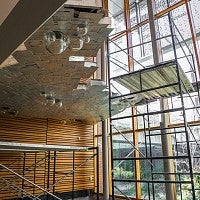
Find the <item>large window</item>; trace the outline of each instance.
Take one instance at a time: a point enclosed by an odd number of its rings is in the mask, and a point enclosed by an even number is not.
[[[152,41],[152,32],[150,28],[148,10],[147,0],[135,1],[119,1],[116,6],[116,1],[109,0],[110,14],[114,22],[114,29],[108,42],[109,48],[109,64],[111,77],[111,93],[118,97],[123,105],[121,113],[111,116],[113,177],[114,195],[129,196],[142,199],[166,199],[166,187],[170,188],[176,198],[182,200],[199,199],[200,195],[199,191],[200,187],[199,181],[200,177],[200,162],[199,147],[200,139],[199,135],[200,121],[198,78],[198,64],[195,60],[194,41],[192,39],[190,22],[187,16],[192,13],[188,13],[185,2],[176,0],[158,0],[152,1],[154,4],[154,22],[156,37],[156,41]],[[170,95],[162,100],[158,99],[142,101],[138,95],[123,85],[118,84],[113,77],[124,75],[129,73],[130,65],[129,60],[131,56],[133,63],[133,71],[135,71],[154,66],[153,43],[157,45],[158,50],[158,54],[160,61],[169,61],[175,59],[184,73],[184,79],[188,80],[194,89],[191,93],[187,88],[179,79],[179,85],[181,85],[181,90],[175,95]],[[199,19],[200,5],[198,0],[192,0],[189,4],[193,12],[193,18]],[[131,28],[131,41],[129,37],[130,29],[126,30],[126,20],[130,20]],[[196,20],[194,21],[197,37],[200,31]],[[116,104],[116,96],[111,101],[111,111],[112,105]],[[129,2],[129,12],[126,12],[126,3]],[[164,112],[160,102],[164,100]],[[163,115],[165,119],[165,127],[163,127]],[[130,13],[130,16],[125,16],[125,13]]]

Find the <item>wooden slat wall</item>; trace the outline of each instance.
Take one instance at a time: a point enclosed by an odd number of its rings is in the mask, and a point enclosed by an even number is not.
[[[65,125],[60,123],[59,121],[53,120],[48,120],[48,127],[47,144],[58,144],[76,146],[93,146],[93,131],[92,126],[83,124],[83,123],[74,121],[76,122],[71,121],[65,124]]]
[[[11,169],[17,172],[18,173],[20,173],[22,165],[21,164],[23,159],[23,155],[21,155],[14,153],[1,153],[0,156],[0,163],[5,165],[9,167]],[[12,181],[15,179],[16,184],[20,185],[20,181],[10,173],[5,170],[1,168],[0,168],[0,182],[1,182],[0,187],[0,199],[9,199],[17,197],[16,196],[16,194],[12,193],[15,191],[11,190],[8,190],[4,181],[1,181],[1,177],[2,178],[5,178]]]
[[[92,126],[83,124],[83,123],[75,121],[70,121],[64,124],[57,120],[49,119],[48,120],[42,119],[16,119],[0,118],[0,140],[3,141],[27,143],[35,143],[57,145],[84,146],[93,146],[93,130]],[[48,167],[48,159],[47,157],[48,153],[42,152],[36,153],[25,153],[25,162],[26,172],[25,176],[26,178],[42,187],[47,187]],[[94,189],[94,175],[93,158],[75,172],[75,181],[74,190]],[[73,152],[56,152],[56,169],[55,180],[57,181],[64,176],[64,173],[69,173],[72,169]],[[0,163],[1,163],[7,166],[14,161],[16,161],[14,164],[10,165],[11,169],[21,174],[23,173],[24,153],[16,153],[0,152]],[[67,192],[72,191],[72,175],[71,173],[64,181],[56,185],[55,192]],[[75,161],[74,166],[76,167],[83,162],[93,154],[92,150],[87,152],[75,152]],[[50,152],[50,175],[49,182],[50,186],[53,184],[54,152]],[[35,195],[40,195],[42,191],[25,182],[24,187],[25,190]],[[17,196],[12,194],[11,190],[2,190],[0,193],[0,199],[8,199],[17,198]],[[0,169],[0,176],[9,179],[14,176]],[[19,179],[16,179],[16,183],[21,187],[23,182]],[[35,163],[41,166],[32,171],[29,169],[33,169]],[[0,191],[2,187],[0,180]]]

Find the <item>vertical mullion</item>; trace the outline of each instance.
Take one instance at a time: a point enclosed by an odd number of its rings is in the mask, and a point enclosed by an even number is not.
[[[133,49],[129,47],[133,46],[132,45],[132,40],[131,25],[130,15],[129,0],[124,0],[124,14],[125,18],[126,30],[126,35],[127,45],[128,61],[128,65],[129,71],[132,71],[133,69],[133,64],[134,66],[133,59]]]
[[[142,21],[141,18],[140,3],[135,3],[136,7],[137,14],[136,12],[137,18],[137,24],[138,24]],[[140,42],[141,43],[143,43],[144,39],[143,41],[142,27],[138,27],[138,31]],[[141,57],[144,56],[145,56],[144,45],[140,45]]]
[[[129,71],[133,71],[134,67],[133,56],[133,49],[129,47],[133,46],[132,45],[132,37],[131,28],[130,11],[129,0],[124,0],[124,12],[125,16],[126,32],[127,47],[128,59],[128,67]],[[133,139],[133,143],[136,148],[138,148],[138,133],[134,132],[137,127],[137,120],[133,117],[132,117],[132,121]],[[135,160],[134,165],[135,163],[135,178],[136,180],[140,180],[140,162],[139,160]],[[141,184],[140,182],[136,182],[135,184],[136,192],[136,198],[139,199],[141,198]],[[134,157],[139,157],[139,153],[136,151],[134,151]],[[132,108],[132,115],[136,112],[134,108]]]
[[[103,0],[103,8],[106,9],[105,17],[108,17],[108,8],[109,4],[108,6],[108,0]]]
[[[56,151],[54,151],[54,162],[53,175],[53,194],[55,194],[55,188],[56,174],[56,158],[57,154],[56,156]]]
[[[150,123],[150,119],[149,115],[147,115],[148,123],[148,128],[149,142],[149,152],[150,162],[153,163],[152,156],[151,140],[151,136]],[[152,192],[153,200],[155,200],[155,196],[154,183],[150,184],[152,185]],[[153,172],[152,174],[153,170],[153,166],[151,164],[151,177],[152,181],[154,179],[153,176]],[[146,106],[147,106],[147,113],[149,113],[149,107],[148,102]]]
[[[72,169],[73,167],[72,171],[73,169],[72,178],[72,200],[74,199],[74,192],[75,178],[75,151],[73,151],[73,158]]]
[[[200,76],[200,63],[199,52],[199,48],[197,39],[197,35],[196,34],[194,25],[192,17],[191,10],[189,4],[189,0],[185,0],[186,9],[189,22],[190,29],[192,38],[192,41],[194,48],[195,55],[198,68],[198,72]]]
[[[36,182],[36,169],[37,165],[36,167],[37,161],[37,153],[35,153],[35,157],[34,166],[34,185]],[[33,188],[33,195],[35,195],[35,185]]]
[[[110,54],[109,47],[109,38],[107,38],[107,56],[108,72],[108,78],[109,94],[109,115],[111,118],[111,108],[112,110],[111,105],[111,87],[110,72],[110,63],[109,52]],[[111,153],[110,151],[111,155],[111,168],[112,184],[112,199],[114,200],[114,187],[113,172],[113,164],[114,166],[113,159],[113,144],[112,137],[113,139],[112,130],[112,120],[110,119],[110,144],[111,148],[110,149]]]
[[[145,122],[146,118],[145,120],[145,115],[143,115],[143,119],[144,129],[144,134],[145,138],[144,136],[145,140],[145,156],[148,157],[148,151],[147,144],[147,140],[146,127]],[[149,183],[147,183],[148,187],[148,194],[149,200],[150,200],[150,190]]]
[[[192,198],[193,200],[197,199],[195,197],[195,191],[194,178],[193,171],[192,158],[190,146],[189,131],[188,133],[187,124],[186,113],[184,105],[183,93],[181,81],[180,76],[179,67],[178,69],[178,64],[176,64],[176,71],[178,79],[179,85],[179,90],[181,101],[181,105],[183,108],[182,112],[183,112],[184,127],[185,131],[186,141],[188,157],[189,166],[191,183],[192,193]],[[173,46],[175,46],[174,36],[173,38],[172,36]]]
[[[24,153],[23,162],[23,171],[22,176],[25,177],[26,163],[26,153]],[[23,178],[22,180],[22,190],[24,190],[24,182],[25,182]],[[22,194],[23,196],[21,197],[23,198],[24,195],[23,194],[23,191]]]
[[[47,191],[49,191],[50,183],[50,150],[48,153],[48,165],[47,178]],[[49,199],[49,194],[47,194],[47,200]]]
[[[97,167],[96,174],[97,180],[96,178],[97,184],[97,200],[99,200],[99,147],[96,147],[96,163]]]

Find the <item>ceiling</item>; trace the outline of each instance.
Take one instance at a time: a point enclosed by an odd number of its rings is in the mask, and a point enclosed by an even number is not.
[[[1,6],[0,11],[2,14],[2,20],[5,19],[1,25],[0,28],[0,64],[22,43],[29,37],[52,15],[67,1],[65,0],[35,0],[33,1],[21,0],[18,2],[14,1],[12,2],[3,0],[0,3]]]
[[[108,92],[104,83],[99,80],[95,81],[90,78],[99,66],[95,62],[75,61],[69,61],[70,56],[96,57],[98,51],[101,47],[106,38],[111,31],[109,27],[110,23],[110,18],[104,17],[100,10],[94,13],[79,9],[63,6],[59,11],[55,14],[42,26],[3,63],[0,67],[0,106],[1,116],[6,117],[28,117],[64,119],[77,119],[89,123],[95,123],[103,118],[108,117]],[[48,52],[44,45],[44,33],[50,31],[61,31],[65,34],[73,37],[78,25],[86,22],[88,29],[88,34],[91,39],[89,43],[84,43],[83,48],[78,51],[73,51],[70,47],[63,53],[58,55],[54,55]],[[62,101],[62,106],[51,105],[47,101],[47,96],[50,96],[57,100]]]
[[[9,14],[19,1],[20,0],[1,0],[0,15],[0,26]]]

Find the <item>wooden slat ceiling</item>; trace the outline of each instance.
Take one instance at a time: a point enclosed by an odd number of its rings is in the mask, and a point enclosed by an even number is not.
[[[84,90],[76,90],[80,80],[88,80],[96,70],[98,68],[92,62],[90,67],[84,67],[85,62],[69,61],[69,56],[78,56],[93,57],[95,56],[111,30],[109,27],[110,22],[110,18],[104,18],[102,13],[98,13],[78,12],[78,17],[74,17],[75,10],[63,7],[52,17],[36,32],[25,42],[25,48],[15,51],[12,56],[14,57],[13,63],[7,60],[1,68],[0,71],[0,89],[1,93],[0,98],[0,103],[1,115],[4,116],[2,113],[2,108],[7,107],[18,111],[18,116],[31,118],[32,117],[47,118],[62,119],[78,119],[90,123],[96,122],[100,120],[100,116],[108,115],[108,102],[104,101],[108,94],[108,92],[101,91],[106,87],[96,86],[87,87],[90,89]],[[63,53],[59,55],[51,55],[45,48],[43,42],[44,32],[54,30],[61,31],[67,35],[72,35],[76,31],[77,25],[82,23],[87,23],[88,27],[88,34],[91,39],[90,43],[84,45],[80,51],[72,51],[68,49]],[[44,105],[45,101],[43,96],[41,96],[41,92],[51,93],[56,98],[61,100],[64,105],[61,107]]]

